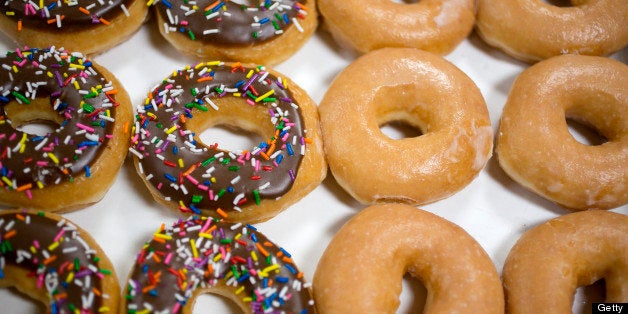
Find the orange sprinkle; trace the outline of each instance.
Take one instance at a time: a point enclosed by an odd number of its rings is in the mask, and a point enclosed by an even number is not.
[[[196,170],[197,166],[196,164],[195,164],[191,166],[182,174],[185,176],[189,175]]]
[[[22,20],[18,20],[17,25],[17,30],[20,31],[22,30]]]
[[[3,238],[6,239],[8,239],[16,235],[17,233],[18,232],[14,229],[10,231],[5,234],[4,234]]]
[[[152,254],[153,259],[158,263],[161,263],[161,260],[157,254]]]
[[[314,141],[310,138],[304,137],[304,142],[308,144],[314,143],[312,142]]]
[[[16,190],[18,192],[20,192],[31,189],[32,187],[32,183],[28,183],[18,187]]]
[[[110,22],[101,17],[100,19],[99,17],[99,21],[105,25],[107,26],[111,23]]]
[[[58,293],[60,294],[56,294],[55,293],[54,298],[58,300],[66,299],[67,297],[67,293]]]
[[[226,218],[227,218],[228,214],[225,212],[220,208],[219,207],[216,211],[221,217]]]
[[[257,248],[260,252],[262,254],[266,257],[270,254],[264,249],[260,243],[256,243],[256,246]]]
[[[55,255],[53,255],[51,256],[45,260],[44,260],[43,264],[46,265],[47,265],[52,262],[56,260],[57,258],[57,256]]]
[[[260,155],[266,160],[270,160],[270,157],[264,152],[260,152]]]
[[[79,7],[79,9],[78,10],[83,13],[87,15],[90,15],[90,11],[83,7]]]
[[[125,122],[124,127],[124,134],[128,134],[129,132],[128,133],[129,129],[129,122],[127,122],[129,121]]]
[[[95,295],[100,296],[103,294],[95,287],[93,287],[92,290],[93,291]]]
[[[153,241],[163,244],[167,243],[166,242],[166,240],[158,237],[153,237]]]
[[[155,287],[155,285],[147,285],[149,286],[145,286],[142,290],[143,293],[147,293],[149,291],[154,289]]]
[[[303,278],[304,274],[303,272],[298,272],[296,276],[297,279],[299,279]]]
[[[16,218],[17,218],[22,221],[25,221],[26,217],[24,215],[20,214],[16,214]]]
[[[222,1],[218,0],[216,1],[204,8],[204,11],[207,11],[212,9],[219,4],[220,4],[220,2]]]
[[[110,95],[115,95],[119,92],[118,91],[117,89],[114,89],[110,90],[106,92],[105,93],[105,94]]]
[[[204,82],[213,80],[213,77],[209,76],[205,76],[203,77],[202,77],[198,79],[197,78],[197,82]]]

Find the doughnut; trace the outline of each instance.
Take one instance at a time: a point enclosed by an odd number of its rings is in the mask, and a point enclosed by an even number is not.
[[[269,219],[314,189],[325,178],[327,167],[324,158],[316,105],[305,92],[287,78],[265,67],[215,61],[196,64],[176,71],[150,92],[144,103],[138,106],[134,130],[132,134],[130,151],[134,157],[136,169],[157,201],[175,210],[190,214],[200,214],[237,222],[257,222]],[[222,150],[216,143],[208,145],[201,141],[197,134],[217,124],[240,128],[260,135],[262,139],[255,147],[239,151]]]
[[[443,55],[451,52],[470,34],[474,27],[476,9],[474,0],[422,0],[415,3],[396,3],[392,1],[364,0],[347,0],[343,1],[329,0],[318,0],[318,6],[325,25],[339,45],[361,54],[386,47],[409,48],[415,48]]]
[[[143,311],[154,313],[191,313],[197,296],[204,293],[214,293],[231,299],[246,313],[316,313],[310,287],[295,264],[289,252],[273,243],[253,226],[240,223],[229,223],[201,216],[191,216],[184,220],[180,220],[167,228],[163,226],[153,235],[153,239],[143,247],[129,276],[121,313],[144,313]]]
[[[126,40],[139,29],[146,19],[148,14],[148,9],[144,1],[134,0],[111,0],[105,1],[99,0],[63,1],[30,1],[6,0],[0,6],[0,31],[16,42],[21,46],[40,47],[48,47],[52,45],[65,48],[70,51],[79,51],[85,54],[97,54],[107,50]]]
[[[314,295],[318,312],[326,313],[394,313],[398,307],[404,273],[408,273],[423,283],[428,292],[424,313],[504,313],[504,303],[502,285],[497,271],[490,258],[478,243],[460,227],[431,213],[408,205],[391,203],[371,206],[361,211],[347,222],[334,236],[320,259],[313,279]]]
[[[610,58],[578,55],[564,55],[541,61],[522,72],[514,82],[503,110],[497,138],[496,151],[500,166],[512,179],[531,191],[570,210],[607,209],[618,207],[628,203],[628,108],[628,66]],[[594,127],[607,141],[603,144],[590,146],[579,142],[569,133],[566,118]]]
[[[318,26],[316,0],[272,0],[256,1],[258,5],[245,5],[240,2],[207,0],[196,1],[194,5],[183,0],[149,0],[149,4],[155,7],[159,29],[163,37],[181,52],[206,60],[225,60],[270,65],[280,63],[298,51],[313,34]]]
[[[51,48],[10,51],[0,62],[0,203],[13,206],[56,212],[80,209],[102,199],[113,182],[128,152],[127,138],[132,119],[130,99],[122,86],[111,73],[80,53]],[[44,135],[32,134],[22,131],[20,127],[43,121],[56,128]]]
[[[113,266],[103,251],[87,232],[59,215],[45,212],[19,209],[21,210],[4,210],[0,212],[0,287],[14,287],[35,300],[47,305],[48,313],[116,313],[119,307],[120,289],[117,277]]]
[[[438,55],[409,48],[384,48],[362,56],[347,67],[335,78],[319,105],[319,110],[327,160],[334,177],[343,188],[356,199],[365,204],[379,203],[392,201],[419,204],[429,203],[448,197],[470,183],[484,167],[492,152],[492,130],[487,108],[479,89],[464,73]],[[402,121],[420,130],[423,134],[417,137],[398,139],[391,139],[380,130],[380,126],[393,121]]]
[[[628,216],[608,211],[591,210],[567,214],[551,220],[526,231],[516,243],[508,255],[503,270],[503,279],[506,297],[507,309],[508,313],[547,313],[548,309],[552,309],[552,313],[571,313],[575,294],[577,287],[590,285],[599,280],[604,279],[606,291],[606,302],[626,302],[628,298],[628,226]]]
[[[628,44],[628,30],[627,23],[628,9],[625,0],[570,0],[567,7],[553,5],[547,1],[533,0],[479,0],[476,25],[476,29],[481,38],[490,45],[498,48],[507,54],[517,59],[527,62],[532,63],[562,54],[607,55],[620,50]]]

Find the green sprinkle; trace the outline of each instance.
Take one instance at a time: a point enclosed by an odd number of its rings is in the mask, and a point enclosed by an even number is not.
[[[202,201],[203,197],[202,195],[193,195],[192,200],[193,203],[200,203]]]
[[[210,158],[206,160],[201,163],[201,166],[206,167],[211,163],[216,160],[216,157],[210,157]]]
[[[23,95],[17,91],[13,91],[12,94],[14,96],[20,100],[24,103],[26,104],[30,104],[31,103],[30,100]]]
[[[258,190],[254,190],[253,192],[254,198],[256,205],[260,205],[261,201],[260,195]]]
[[[239,166],[231,166],[228,168],[230,172],[231,171],[237,172],[239,170]]]

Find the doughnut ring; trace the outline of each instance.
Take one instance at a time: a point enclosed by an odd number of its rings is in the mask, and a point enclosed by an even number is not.
[[[425,204],[448,197],[470,183],[484,167],[491,154],[493,134],[487,108],[479,89],[463,72],[439,56],[430,53],[408,48],[384,48],[362,56],[346,68],[335,78],[320,104],[319,109],[327,159],[331,170],[338,183],[357,200],[366,204],[393,201],[399,201],[414,204]],[[423,136],[394,140],[382,133],[379,126],[392,121],[402,121],[421,130]]]
[[[394,313],[398,307],[404,273],[408,273],[422,281],[428,292],[424,313],[504,313],[504,301],[501,281],[493,263],[481,246],[460,227],[431,213],[404,204],[383,204],[370,206],[357,214],[338,231],[321,257],[313,279],[314,294],[318,310],[323,313]]]
[[[610,58],[572,55],[564,55],[541,61],[522,72],[515,80],[503,110],[497,139],[496,150],[500,166],[510,177],[523,186],[539,195],[571,210],[598,209],[609,209],[628,203],[628,124],[628,66]],[[569,133],[566,117],[594,127],[608,141],[600,145],[591,146],[580,143]]]

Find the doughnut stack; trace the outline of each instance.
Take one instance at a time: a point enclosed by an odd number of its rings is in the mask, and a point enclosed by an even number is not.
[[[193,313],[206,293],[223,296],[246,313],[396,313],[408,274],[428,291],[423,307],[426,313],[502,313],[571,312],[578,288],[603,282],[605,303],[628,303],[628,66],[610,56],[628,46],[628,6],[622,0],[574,1],[563,5],[521,0],[332,1],[328,0],[190,1],[163,0],[65,1],[18,2],[10,0],[0,5],[0,30],[14,46],[0,60],[0,202],[6,209],[0,210],[0,287],[13,287],[45,305],[50,313]],[[473,69],[489,66],[456,52],[470,47],[521,70],[504,86],[486,86]],[[205,131],[222,126],[255,139],[247,147],[235,149],[205,136]],[[494,248],[487,245],[498,220],[512,226],[511,217],[524,221]],[[570,122],[586,126],[599,135],[600,143],[586,144],[572,135]],[[510,197],[522,198],[527,207],[473,210]],[[411,135],[395,138],[383,130],[394,123],[412,129]],[[493,104],[488,92],[493,87],[506,95],[503,104]],[[489,180],[497,181],[495,192],[481,189]],[[157,79],[146,79],[151,71],[165,68]],[[316,46],[325,46],[336,58],[328,58]],[[301,62],[307,54],[325,63]],[[499,119],[491,122],[493,107],[499,106]],[[177,65],[155,64],[153,59],[166,60]],[[542,211],[526,217],[534,206]],[[317,92],[312,83],[326,87]],[[341,58],[341,67],[330,65]],[[335,72],[311,73],[332,68]],[[112,226],[116,218],[126,222]]]

